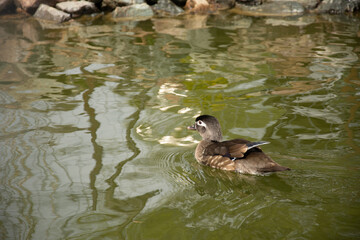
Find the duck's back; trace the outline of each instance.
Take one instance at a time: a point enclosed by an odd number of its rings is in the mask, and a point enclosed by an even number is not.
[[[211,166],[211,167],[229,171],[235,171],[235,162],[230,159],[230,158],[225,156],[221,154],[222,152],[226,154],[226,148],[225,150],[222,146],[216,145],[214,145],[214,142],[210,141],[202,140],[198,145],[195,151],[195,157],[198,162],[205,165]]]
[[[218,142],[208,141],[204,140],[200,142],[196,149],[195,156],[198,162],[216,168],[229,171],[236,171],[240,173],[255,174],[263,174],[268,172],[272,172],[290,170],[289,168],[283,167],[278,164],[265,154],[262,151],[259,147],[248,148],[253,143],[243,139],[235,139],[230,141]]]
[[[246,152],[244,157],[241,159],[235,160],[235,170],[240,173],[255,174],[265,174],[265,173],[281,171],[290,170],[289,168],[280,165],[274,161],[268,156],[260,149],[258,148],[254,148]]]

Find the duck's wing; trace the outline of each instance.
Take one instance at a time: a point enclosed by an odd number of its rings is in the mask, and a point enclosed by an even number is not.
[[[234,170],[240,173],[261,175],[270,172],[290,170],[289,168],[281,166],[274,161],[262,151],[259,147],[261,145],[267,144],[270,142],[251,142],[246,140],[240,139],[236,139],[228,141],[220,142],[215,142],[205,147],[204,152],[202,159],[202,163],[213,167],[225,170]]]
[[[255,148],[261,145],[268,144],[269,142],[262,141],[256,142],[252,142],[242,139],[235,139],[233,140],[221,142],[215,142],[207,147],[205,150],[204,154],[210,156],[219,156],[230,158],[231,160],[235,160],[241,158],[243,158],[247,151],[253,148]]]
[[[245,155],[241,152],[246,150],[242,148],[246,148],[246,144],[248,141],[243,140],[246,142],[233,142],[229,141],[223,142],[215,142],[209,143],[205,141],[200,142],[197,148],[196,152],[201,152],[197,158],[198,161],[205,165],[224,170],[232,171],[236,171],[235,160],[244,156]],[[243,149],[242,151],[238,148]]]
[[[246,153],[246,157],[242,159],[239,159],[235,160],[235,167],[237,172],[250,174],[261,175],[267,173],[281,171],[290,170],[290,168],[282,166],[277,163],[268,156],[261,151],[260,152],[257,148],[256,150],[250,150],[248,155]]]

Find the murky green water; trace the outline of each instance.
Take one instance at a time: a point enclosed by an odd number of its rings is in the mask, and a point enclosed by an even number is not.
[[[112,22],[103,17],[79,20],[63,26],[40,23],[32,19],[0,19],[0,239],[360,239],[360,59],[360,19],[355,17],[327,16],[306,16],[299,18],[255,18],[224,14],[216,16],[189,16],[172,19],[162,18],[139,22]],[[225,139],[238,137],[272,142],[262,148],[277,162],[294,170],[265,177],[242,175],[214,170],[197,164],[192,153],[200,136],[185,129],[198,114],[214,114],[221,122]]]

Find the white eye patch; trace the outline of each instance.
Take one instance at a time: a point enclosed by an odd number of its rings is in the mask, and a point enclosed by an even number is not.
[[[207,127],[206,126],[206,125],[203,121],[199,120],[195,123],[199,126]]]

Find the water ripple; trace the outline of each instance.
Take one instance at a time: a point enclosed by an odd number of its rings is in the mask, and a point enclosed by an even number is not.
[[[193,185],[194,184],[193,180],[189,177],[189,172],[191,172],[191,168],[189,164],[187,161],[189,154],[189,152],[169,152],[167,151],[158,156],[158,167],[164,170],[164,174],[165,174],[167,178],[169,178],[179,187],[183,188],[189,185]],[[178,149],[174,150],[177,151]]]

